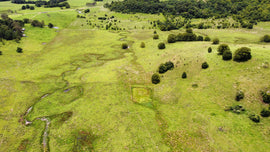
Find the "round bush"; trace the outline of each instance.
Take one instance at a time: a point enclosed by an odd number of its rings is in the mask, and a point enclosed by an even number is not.
[[[235,100],[238,101],[239,101],[244,98],[244,92],[240,90],[238,90],[236,94]]]
[[[187,78],[187,76],[186,72],[183,72],[182,77],[183,79]]]
[[[156,73],[152,75],[152,82],[153,84],[157,84],[160,83],[160,76]]]
[[[233,60],[239,62],[247,61],[252,58],[251,53],[251,49],[246,47],[241,47],[243,48],[240,48],[235,51]]]
[[[2,51],[0,51],[0,55],[2,55]]]
[[[263,109],[260,114],[262,117],[269,117],[270,115],[270,110],[267,109]]]
[[[165,43],[162,42],[158,44],[158,48],[161,49],[165,49]]]
[[[140,46],[141,48],[145,48],[145,43],[143,42],[141,42]]]
[[[176,41],[176,35],[172,34],[168,35],[168,38],[167,39],[168,43],[175,43]]]
[[[218,48],[218,50],[217,50],[219,55],[223,55],[223,54],[226,50],[230,50],[229,46],[226,44],[220,44]]]
[[[260,121],[260,116],[255,114],[250,114],[252,115],[249,115],[250,120],[252,120],[254,122],[259,123]]]
[[[231,60],[232,58],[232,52],[229,50],[225,50],[227,51],[224,51],[222,56],[223,60]]]
[[[159,39],[159,35],[158,34],[154,34],[153,39]]]
[[[207,62],[202,63],[202,67],[201,65],[202,69],[207,69],[209,66]]]
[[[214,38],[213,41],[212,45],[213,44],[219,44],[219,39],[218,38]]]
[[[19,53],[23,53],[22,49],[23,51],[23,49],[19,47],[18,46],[16,52]]]
[[[168,71],[167,66],[164,64],[160,64],[159,68],[159,72],[160,74],[164,73]]]
[[[127,49],[128,48],[128,44],[126,43],[122,43],[122,49]]]
[[[204,39],[204,41],[211,41],[210,37],[208,36],[207,35]]]
[[[49,23],[48,26],[49,28],[53,28],[55,26],[51,23]]]
[[[152,33],[157,34],[157,32],[155,31]]]
[[[270,42],[270,35],[264,35],[261,39],[262,42]]]
[[[208,49],[208,53],[211,53],[212,52],[212,48],[210,46]]]

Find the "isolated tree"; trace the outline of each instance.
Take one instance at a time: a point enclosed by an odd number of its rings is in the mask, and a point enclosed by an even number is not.
[[[201,67],[203,68],[201,69],[207,69],[209,66],[207,62],[203,62]]]
[[[261,90],[261,95],[264,103],[270,104],[270,89],[268,88],[266,89],[262,91]]]
[[[235,100],[238,101],[239,101],[244,98],[244,92],[240,90],[238,90],[236,94]]]
[[[167,39],[168,43],[175,43],[176,41],[176,35],[172,34],[168,35],[168,38]]]
[[[90,11],[90,9],[86,9],[85,11],[84,9],[84,13],[89,13]]]
[[[213,44],[219,44],[219,39],[218,38],[214,38],[213,41],[212,45]]]
[[[141,42],[140,46],[141,48],[145,48],[145,43],[143,42]]]
[[[251,59],[252,58],[251,53],[251,49],[246,47],[242,47],[238,49],[237,49],[234,54],[233,60],[239,62],[247,61]]]
[[[232,52],[230,50],[226,50],[224,51],[222,56],[223,60],[231,60],[232,58]]]
[[[18,46],[16,52],[19,53],[23,53],[22,49],[23,51],[23,49],[19,47]]]
[[[182,77],[183,79],[187,78],[187,76],[186,72],[183,72]]]
[[[30,10],[34,10],[36,8],[34,6],[30,6]]]
[[[198,36],[197,39],[197,41],[203,41],[203,36]]]
[[[208,53],[211,53],[212,52],[212,48],[210,46],[208,49]]]
[[[162,42],[158,44],[158,48],[161,49],[165,49],[165,43]]]
[[[122,43],[122,49],[127,49],[128,48],[128,44],[126,43]]]
[[[160,83],[160,78],[159,74],[156,73],[152,75],[152,83],[155,84],[156,84]]]
[[[24,10],[27,8],[23,5],[21,9]]]
[[[224,51],[229,50],[230,50],[229,46],[226,44],[220,44],[217,51],[218,51],[218,55],[223,55]]]
[[[26,5],[26,9],[29,9],[31,7],[28,5]]]
[[[254,122],[259,123],[260,121],[260,116],[255,114],[250,114],[249,116],[250,120],[252,120]]]
[[[49,23],[48,26],[49,28],[53,28],[55,26],[51,23]]]

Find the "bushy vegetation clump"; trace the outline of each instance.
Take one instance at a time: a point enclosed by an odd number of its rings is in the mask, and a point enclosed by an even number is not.
[[[236,94],[235,100],[238,101],[239,101],[244,98],[244,92],[240,90],[238,90]]]
[[[19,53],[23,53],[23,49],[19,47],[18,46],[16,52]]]
[[[168,71],[168,70],[172,70],[174,67],[174,63],[170,61],[168,61],[168,62],[160,64],[158,71],[161,75],[162,74]]]
[[[264,117],[269,117],[270,115],[270,110],[269,109],[265,109],[265,107],[260,113],[261,116]]]
[[[204,41],[211,41],[211,38],[208,36],[207,35],[204,39]]]
[[[201,66],[203,70],[204,69],[207,69],[209,66],[207,62],[203,62]]]
[[[15,40],[13,39],[20,40],[22,36],[22,27],[24,26],[24,22],[20,20],[14,20],[10,18],[9,18],[7,14],[1,14],[0,25],[0,39],[11,40]]]
[[[212,44],[215,44],[213,45],[219,44],[219,39],[218,38],[214,38],[212,42]]]
[[[225,50],[227,51],[224,51],[222,56],[223,60],[231,60],[232,58],[232,52],[229,50]]]
[[[187,78],[187,76],[186,72],[183,72],[182,77],[183,79]]]
[[[165,49],[166,45],[165,47],[165,43],[162,42],[158,44],[158,48],[161,49]]]
[[[49,28],[53,28],[55,26],[51,23],[49,23],[48,26]]]
[[[225,111],[230,111],[237,114],[240,114],[246,111],[245,108],[241,105],[234,105],[236,106],[231,106],[226,108]]]
[[[158,34],[154,34],[153,39],[159,39],[159,35]]]
[[[33,20],[31,24],[33,27],[38,27],[43,28],[44,26],[44,21],[41,21],[41,22],[37,20]]]
[[[141,42],[140,46],[141,48],[145,48],[145,43],[143,42]]]
[[[168,38],[167,39],[168,43],[175,43],[176,41],[176,35],[172,34],[168,35]]]
[[[270,102],[270,89],[268,88],[265,89],[260,92],[262,97],[263,102],[269,104]]]
[[[223,54],[226,50],[230,50],[229,46],[226,44],[221,44],[218,46],[218,50],[216,51],[218,51],[218,55],[223,55]]]
[[[262,42],[268,42],[266,43],[270,42],[270,35],[264,35],[261,39]]]
[[[249,119],[253,121],[254,122],[259,123],[260,121],[260,116],[255,114],[250,114],[249,117]]]
[[[127,49],[128,48],[128,44],[126,43],[122,43],[122,49]]]
[[[212,48],[210,46],[208,49],[208,53],[211,53],[212,52]]]
[[[156,73],[152,75],[152,79],[151,79],[153,84],[157,84],[160,83],[160,78],[159,74]]]
[[[238,49],[237,49],[234,54],[233,60],[239,62],[247,61],[251,59],[252,58],[251,53],[251,49],[246,47],[242,47]]]

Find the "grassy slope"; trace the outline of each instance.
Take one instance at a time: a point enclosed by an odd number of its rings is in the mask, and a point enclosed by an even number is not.
[[[99,12],[99,6],[90,13],[93,19],[93,14],[100,15],[107,13],[114,15],[121,21],[121,26],[132,29],[127,32],[111,32],[79,26],[86,21],[82,19],[75,19],[76,12],[72,11],[54,12],[18,15],[11,16],[17,19],[28,17],[35,19],[43,20],[47,23],[51,22],[60,28],[60,32],[54,29],[26,27],[27,38],[23,38],[22,43],[8,42],[0,48],[3,52],[0,67],[3,71],[0,75],[1,92],[0,131],[2,135],[0,139],[0,151],[17,151],[23,140],[28,139],[30,144],[26,147],[27,151],[36,151],[41,148],[40,139],[45,124],[38,120],[32,125],[27,127],[18,122],[28,107],[36,103],[34,109],[27,119],[32,120],[41,116],[54,116],[69,111],[73,112],[72,117],[63,122],[52,118],[49,136],[50,151],[70,151],[75,149],[86,150],[87,146],[76,144],[83,141],[77,140],[76,134],[82,130],[90,132],[97,137],[92,141],[95,151],[169,151],[170,146],[173,151],[267,151],[269,147],[269,118],[264,118],[260,124],[255,124],[246,117],[252,112],[259,113],[262,108],[267,106],[261,103],[258,90],[267,85],[268,81],[269,70],[261,67],[262,63],[269,61],[269,45],[259,43],[258,39],[269,30],[269,23],[262,23],[253,30],[195,30],[196,33],[207,34],[212,38],[219,37],[222,43],[227,43],[233,51],[242,46],[249,46],[252,50],[253,59],[245,63],[238,63],[231,61],[222,61],[220,56],[216,56],[216,51],[210,54],[207,53],[207,48],[211,45],[215,51],[218,46],[212,46],[210,42],[184,42],[172,44],[167,44],[165,50],[157,50],[157,44],[162,41],[166,42],[167,35],[179,31],[165,32],[158,31],[160,40],[152,40],[153,30],[134,29],[134,24],[130,24],[133,15],[123,15],[116,13],[111,13],[103,9]],[[131,99],[133,86],[151,88],[153,93],[152,98],[152,104],[135,104]],[[239,115],[224,111],[225,106],[237,104],[234,100],[234,96],[237,89],[244,89],[246,98],[240,102],[248,111],[244,114]],[[169,60],[177,63],[177,67],[163,75],[160,85],[152,85],[150,79],[160,64]],[[152,20],[152,15],[145,15],[138,26],[148,26],[147,20]],[[120,44],[125,41],[129,43],[131,49],[125,50],[120,49]],[[70,1],[73,7],[83,6],[84,1]],[[200,68],[202,61],[207,61],[211,67],[205,70]],[[14,51],[18,45],[24,49],[24,54],[18,54]],[[188,79],[181,79],[181,73],[187,71]],[[83,89],[79,91],[64,91],[74,87]],[[146,49],[138,48],[143,40],[146,45]],[[199,88],[192,88],[193,83],[198,84]],[[41,98],[46,93],[50,93],[49,97]],[[65,86],[67,80],[69,85]]]

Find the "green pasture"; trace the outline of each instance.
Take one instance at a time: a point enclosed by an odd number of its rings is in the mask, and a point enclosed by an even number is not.
[[[157,29],[150,29],[150,22],[156,20],[164,18],[160,15],[132,14],[124,14],[111,12],[102,7],[103,2],[98,2],[98,6],[90,7],[90,14],[80,14],[75,9],[84,10],[87,0],[69,0],[72,9],[49,8],[37,8],[33,11],[20,11],[9,16],[13,19],[22,19],[43,20],[45,24],[52,23],[60,29],[56,29],[32,27],[29,23],[25,25],[25,37],[18,43],[14,41],[3,41],[0,45],[0,50],[3,54],[0,58],[0,106],[0,151],[27,151],[31,152],[44,151],[56,152],[61,151],[171,151],[252,151],[265,152],[270,148],[269,118],[261,118],[261,123],[254,123],[247,116],[252,113],[259,114],[263,108],[269,107],[261,101],[259,91],[263,88],[269,86],[270,69],[263,66],[269,62],[270,58],[269,52],[270,48],[269,44],[259,42],[260,37],[270,31],[270,22],[259,23],[252,30],[244,29],[213,29],[193,30],[196,35],[208,36],[212,39],[216,37],[220,39],[220,43],[228,44],[232,52],[241,47],[249,47],[252,51],[252,59],[246,62],[223,61],[221,56],[217,56],[217,46],[209,42],[185,42],[167,43],[167,35],[172,34],[184,33],[185,29],[163,32]],[[160,64],[171,60],[176,65],[174,69],[160,75],[162,81],[156,85],[151,83],[151,75],[156,73]],[[98,18],[106,15],[115,17],[117,26],[126,30],[107,30],[86,24],[88,19],[95,25],[106,26],[106,21],[101,22]],[[242,105],[246,110],[242,115],[223,110],[229,106],[238,105]],[[0,11],[10,9],[14,10],[20,8],[9,2],[0,2]],[[47,147],[42,145],[46,125],[42,118],[47,118],[50,123],[48,128]],[[245,91],[245,98],[238,102],[234,100],[238,89]],[[161,41],[166,44],[165,50],[159,50],[157,46]],[[207,60],[209,68],[201,70],[201,64]],[[128,43],[129,49],[121,49],[121,43]],[[156,40],[152,39],[155,30],[160,37]],[[17,46],[23,48],[23,53],[16,53]],[[183,72],[187,73],[187,79],[181,78]],[[208,47],[212,47],[213,53],[207,53]],[[145,48],[140,48],[141,41],[145,43]],[[77,18],[77,14],[86,16],[86,18]],[[32,121],[30,125],[24,125],[28,121]]]

